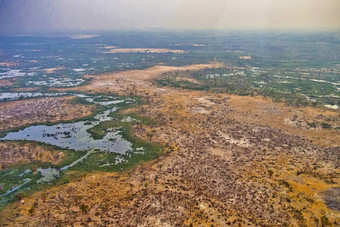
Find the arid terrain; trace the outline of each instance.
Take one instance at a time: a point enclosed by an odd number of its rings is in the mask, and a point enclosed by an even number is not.
[[[19,164],[30,163],[35,161],[51,163],[56,164],[62,161],[65,154],[59,150],[53,149],[49,147],[39,145],[33,142],[22,142],[18,143],[18,142],[7,141],[5,142],[0,142],[0,170],[6,166]]]
[[[135,70],[97,76],[87,76],[92,79],[88,85],[69,89],[92,93],[104,93],[139,96],[145,104],[124,111],[134,113],[154,119],[156,123],[147,126],[139,124],[134,127],[134,133],[141,138],[165,145],[164,153],[156,160],[141,165],[127,172],[119,173],[107,173],[97,172],[89,173],[81,180],[34,193],[9,206],[3,212],[1,224],[24,226],[232,226],[337,226],[340,222],[339,204],[340,172],[339,166],[340,150],[340,136],[337,130],[317,127],[325,118],[334,125],[340,125],[339,113],[315,108],[295,108],[260,97],[233,96],[220,93],[186,90],[167,87],[157,87],[152,80],[162,73],[175,70],[195,70],[205,67],[218,67],[218,63],[208,65],[195,65],[184,67],[158,66],[144,70]],[[8,110],[20,114],[28,101],[11,102],[2,106],[3,115],[9,115]],[[50,120],[74,115],[56,111],[54,115],[41,111],[38,119]],[[25,116],[11,116],[11,124],[2,122],[3,127],[18,127]],[[36,104],[35,111],[44,109],[42,104],[50,100],[45,98]],[[79,105],[76,115],[85,115],[90,112]],[[316,122],[316,128],[310,128],[306,122]],[[65,103],[65,98],[53,98],[59,103]]]
[[[71,102],[74,97],[60,97],[56,98],[40,98],[24,100],[12,101],[4,103],[0,103],[0,131],[8,130],[17,128],[36,123],[58,122],[63,121],[68,121],[84,117],[91,115],[93,111],[93,107],[91,108],[85,105],[75,104]]]

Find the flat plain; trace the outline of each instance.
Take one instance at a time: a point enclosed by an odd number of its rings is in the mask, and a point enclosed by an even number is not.
[[[0,100],[0,133],[26,139],[0,140],[0,225],[19,226],[337,226],[340,222],[339,204],[340,182],[340,154],[339,69],[336,63],[338,44],[332,41],[314,48],[310,39],[295,34],[287,36],[291,42],[275,34],[269,34],[268,47],[258,43],[262,35],[241,33],[228,36],[223,40],[193,37],[186,43],[180,43],[181,38],[170,34],[166,40],[152,35],[141,41],[137,38],[127,45],[123,34],[116,34],[113,44],[111,36],[73,36],[66,42],[57,38],[35,39],[53,43],[62,56],[54,56],[52,50],[18,52],[26,57],[18,60],[17,50],[0,60],[17,64],[3,66],[24,68],[1,68],[0,91],[12,99]],[[49,140],[30,141],[29,128],[34,126],[50,129],[39,137]],[[59,146],[63,139],[72,141],[73,149]],[[152,48],[144,43],[156,41],[163,44]],[[113,152],[106,147],[120,148]],[[311,55],[299,54],[311,51]],[[274,50],[282,48],[281,54]],[[38,58],[38,53],[47,58]],[[32,50],[39,49],[32,44]],[[96,149],[90,145],[99,144]],[[318,40],[323,37],[311,36]],[[17,42],[22,45],[20,36]],[[301,44],[300,39],[308,40]],[[103,53],[103,49],[111,53]]]

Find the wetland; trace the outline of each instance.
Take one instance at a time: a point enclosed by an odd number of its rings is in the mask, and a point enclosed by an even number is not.
[[[119,115],[116,113],[120,110],[136,104],[135,99],[114,96],[102,95],[68,94],[64,93],[3,93],[4,99],[9,99],[13,101],[17,99],[23,100],[23,99],[47,96],[50,97],[56,96],[73,95],[78,102],[82,103],[93,104],[97,106],[97,112],[90,117],[72,122],[46,125],[42,124],[34,125],[12,132],[8,132],[4,137],[0,138],[0,142],[11,141],[31,141],[49,145],[59,149],[68,150],[68,152],[79,152],[74,157],[64,161],[64,165],[47,165],[43,162],[41,167],[36,166],[34,171],[29,168],[23,170],[21,166],[13,166],[8,169],[1,172],[0,184],[3,192],[0,196],[2,197],[2,205],[8,200],[13,199],[15,193],[34,190],[36,184],[48,184],[53,181],[56,182],[61,176],[62,172],[79,165],[78,169],[112,171],[116,170],[120,171],[131,166],[140,159],[149,158],[161,152],[161,148],[156,145],[140,142],[133,144],[136,140],[131,142],[122,135],[131,133],[127,131],[130,125],[140,121],[128,115]],[[103,127],[102,125],[112,124],[112,127]],[[6,177],[13,180],[3,182]],[[97,135],[99,129],[102,136]]]

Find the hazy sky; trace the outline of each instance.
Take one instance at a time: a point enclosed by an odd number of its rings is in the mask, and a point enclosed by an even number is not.
[[[214,29],[218,30],[231,29],[292,29],[296,30],[305,29],[309,30],[328,29],[340,29],[340,0],[4,0],[0,1],[0,32],[23,33],[40,31],[77,30],[96,30],[147,29]]]

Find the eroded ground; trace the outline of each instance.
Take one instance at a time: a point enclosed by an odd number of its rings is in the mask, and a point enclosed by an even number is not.
[[[86,105],[76,104],[71,102],[73,97],[56,97],[51,98],[42,98],[23,100],[0,103],[0,132],[6,130],[13,129],[36,123],[43,123],[52,122],[67,121],[84,117],[91,115],[94,110],[94,107],[90,107]]]
[[[14,215],[6,222],[32,226],[64,226],[68,225],[107,226],[171,226],[180,225],[219,226],[236,225],[305,226],[338,225],[340,221],[340,213],[326,202],[324,192],[337,190],[340,185],[339,170],[339,131],[321,128],[312,129],[293,123],[298,119],[310,121],[321,114],[335,124],[339,124],[338,113],[305,108],[301,109],[290,108],[261,98],[230,96],[214,93],[183,90],[165,87],[157,87],[149,80],[166,71],[194,69],[207,66],[193,66],[182,68],[159,66],[142,71],[130,71],[94,77],[89,85],[75,89],[90,92],[106,92],[110,93],[141,96],[146,103],[129,111],[154,118],[157,123],[149,126],[135,125],[135,132],[139,137],[166,145],[167,148],[159,159],[143,165],[127,173],[90,173],[80,181],[67,184],[36,193],[8,208],[14,210]]]

